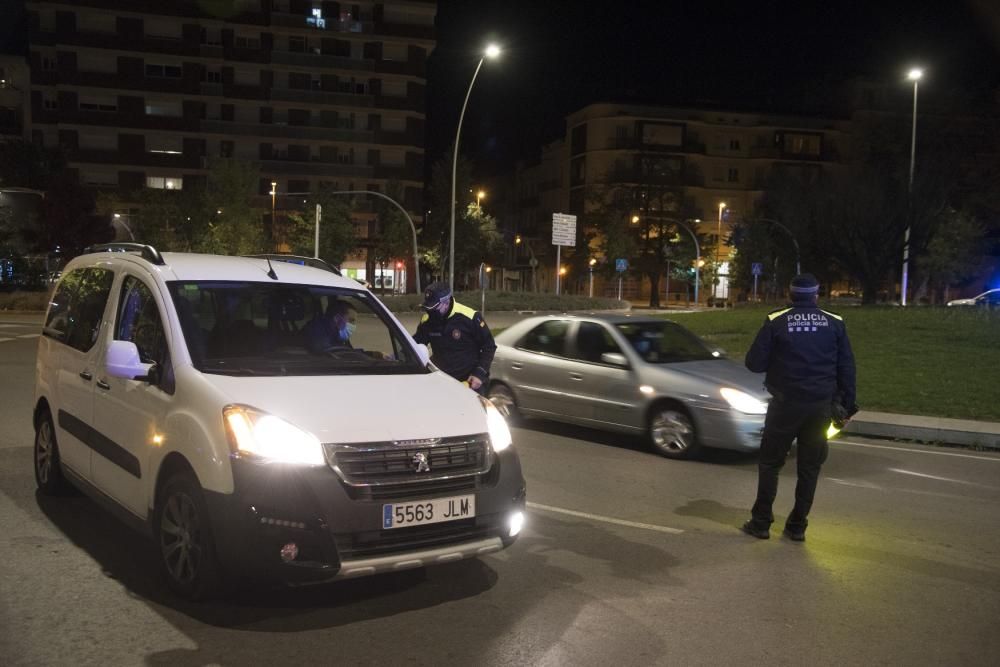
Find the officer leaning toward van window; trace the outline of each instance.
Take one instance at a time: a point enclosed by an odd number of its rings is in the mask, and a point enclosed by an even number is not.
[[[443,371],[458,380],[465,382],[478,393],[484,394],[487,388],[489,373],[496,347],[491,331],[480,313],[457,302],[453,297],[448,283],[439,281],[431,284],[424,292],[423,308],[427,311],[422,317],[414,336],[418,343],[429,344],[432,350],[432,362]]]
[[[802,274],[793,279],[790,289],[792,302],[790,306],[770,313],[745,357],[745,367],[754,372],[766,372],[765,385],[773,397],[768,407],[760,451],[757,498],[751,512],[752,518],[742,526],[742,531],[759,539],[768,539],[770,525],[773,521],[772,505],[777,492],[778,476],[794,439],[798,439],[797,478],[794,506],[786,521],[784,535],[794,541],[804,541],[808,514],[812,505],[820,470],[827,457],[827,432],[833,416],[842,426],[856,411],[855,361],[842,316],[817,307],[818,283],[812,274]]]

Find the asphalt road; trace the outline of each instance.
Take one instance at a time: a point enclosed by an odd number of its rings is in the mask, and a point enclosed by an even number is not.
[[[806,544],[755,540],[738,532],[755,489],[755,459],[721,452],[699,462],[671,462],[647,453],[638,440],[534,421],[514,432],[528,481],[529,522],[519,542],[500,554],[426,570],[296,590],[250,589],[225,602],[188,604],[171,597],[155,576],[151,547],[84,497],[49,499],[36,496],[31,467],[31,407],[37,324],[19,325],[17,317],[0,317],[0,661],[3,665],[217,665],[295,664],[380,665],[620,665],[819,664],[1000,665],[1000,519],[1000,454],[856,441],[835,443],[822,477]],[[792,501],[794,463],[784,473],[776,507],[781,522]]]

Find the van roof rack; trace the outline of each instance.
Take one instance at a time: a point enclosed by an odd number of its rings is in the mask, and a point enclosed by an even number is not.
[[[155,265],[165,265],[162,255],[152,246],[138,243],[124,242],[116,242],[88,246],[84,251],[85,254],[104,252],[128,252],[137,253],[143,258]]]

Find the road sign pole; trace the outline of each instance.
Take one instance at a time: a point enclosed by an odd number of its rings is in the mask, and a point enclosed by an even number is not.
[[[618,301],[622,301],[622,277],[620,273],[619,275],[618,296]]]
[[[757,300],[757,291],[758,281],[758,277],[755,273],[754,278],[754,289],[753,293],[755,303]]]
[[[556,277],[556,287],[555,294],[558,296],[560,293],[560,275],[561,253],[561,245],[557,245]]]

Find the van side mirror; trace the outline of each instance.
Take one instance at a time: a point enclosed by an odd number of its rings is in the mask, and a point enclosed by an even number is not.
[[[141,361],[138,350],[134,342],[115,340],[110,343],[106,352],[105,365],[108,374],[115,377],[133,380],[150,381],[155,371],[155,364],[148,364]]]
[[[628,367],[628,361],[624,354],[618,353],[603,353],[600,358],[601,362],[607,364],[623,367]]]

